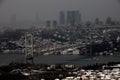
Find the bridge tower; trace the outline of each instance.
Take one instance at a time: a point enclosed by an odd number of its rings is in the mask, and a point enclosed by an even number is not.
[[[30,63],[33,64],[33,35],[29,33],[26,33],[25,38],[25,53],[26,63]]]

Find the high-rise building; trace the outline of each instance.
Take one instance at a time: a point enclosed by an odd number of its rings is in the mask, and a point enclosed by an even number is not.
[[[48,20],[46,22],[46,27],[51,27],[51,22],[52,21]]]
[[[79,25],[81,20],[81,13],[80,15],[79,11],[67,11],[67,25],[73,25],[71,26]]]
[[[17,22],[16,15],[17,14],[12,14],[10,18],[10,23],[12,26],[16,25],[16,20]]]
[[[64,11],[60,11],[59,16],[59,24],[61,25],[65,25],[65,15]]]
[[[39,14],[40,13],[36,12],[35,17],[35,22],[36,24],[40,24],[40,21]]]
[[[57,21],[55,20],[54,19],[52,24],[54,28],[55,27],[57,26]]]

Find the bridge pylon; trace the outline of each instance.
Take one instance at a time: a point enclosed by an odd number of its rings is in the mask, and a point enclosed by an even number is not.
[[[33,35],[29,33],[26,33],[25,38],[25,53],[26,63],[34,64],[33,63]]]

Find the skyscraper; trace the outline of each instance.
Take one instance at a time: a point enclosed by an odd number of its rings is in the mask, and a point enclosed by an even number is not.
[[[51,27],[51,22],[52,21],[48,20],[46,22],[46,27]]]
[[[17,25],[16,24],[16,19],[17,21],[16,16],[16,14],[12,14],[10,18],[10,24],[13,26]]]
[[[81,21],[81,15],[79,11],[75,11],[75,25],[79,25]]]
[[[53,24],[52,22],[53,27],[57,27],[57,21],[55,20],[53,20]]]
[[[41,23],[40,22],[39,14],[40,13],[36,12],[35,17],[35,22],[37,25]]]
[[[61,25],[65,25],[65,15],[64,11],[60,11],[59,16],[59,24]]]
[[[81,20],[81,13],[80,15],[79,11],[67,11],[67,25],[76,26],[74,25],[79,25]]]

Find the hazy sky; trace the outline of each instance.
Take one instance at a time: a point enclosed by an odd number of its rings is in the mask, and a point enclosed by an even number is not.
[[[102,18],[100,19],[104,19],[108,16],[110,16],[114,18],[115,19],[120,19],[120,0],[3,0],[1,4],[1,0],[0,1],[0,21],[9,21],[9,19],[12,14],[16,14],[17,15],[17,19],[20,20],[35,20],[35,16],[36,12],[40,12],[39,13],[41,20],[53,19],[57,19],[59,14],[59,11],[62,10],[66,11],[69,10],[78,10],[80,11],[82,15],[82,19],[85,20],[92,20],[96,18],[97,17]]]

